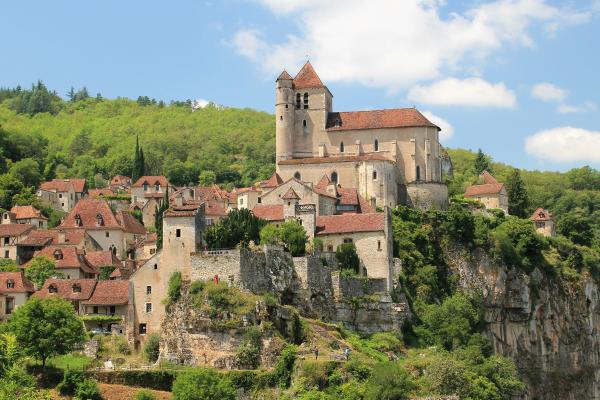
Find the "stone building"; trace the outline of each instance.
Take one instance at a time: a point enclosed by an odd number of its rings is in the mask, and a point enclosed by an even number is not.
[[[87,185],[85,179],[52,179],[54,180],[42,183],[37,193],[38,197],[47,202],[58,210],[69,212],[79,200],[83,199],[87,194]],[[56,194],[56,196],[52,196],[47,192],[52,192]]]
[[[142,176],[130,187],[131,197],[131,205],[142,211],[142,219],[145,226],[154,226],[156,217],[156,210],[164,200],[166,192],[171,189],[171,185],[165,176]]]
[[[23,305],[34,291],[34,288],[32,283],[26,279],[23,272],[0,272],[0,321],[4,320],[17,308]]]
[[[355,189],[374,206],[380,207],[407,204],[425,208],[433,206],[443,207],[447,205],[447,189],[442,179],[441,147],[439,143],[439,128],[414,108],[350,112],[334,112],[331,92],[322,82],[308,61],[294,79],[285,71],[276,79],[276,170],[284,181],[294,177],[301,181],[317,184],[325,172],[333,183]]]
[[[66,244],[60,245],[49,245],[34,253],[33,257],[46,257],[55,262],[56,269],[65,279],[93,279],[97,277],[98,273],[97,269],[89,262],[84,252],[80,250],[74,245]]]
[[[30,205],[24,206],[20,206],[16,205],[11,208],[10,212],[15,214],[16,223],[25,224],[29,224],[33,225],[39,229],[47,229],[48,222],[48,218],[43,215],[39,210],[34,207]]]
[[[537,232],[542,235],[548,237],[554,237],[556,234],[555,224],[552,215],[549,211],[542,208],[538,208],[531,217],[531,219]]]
[[[10,212],[4,212],[2,215],[2,222],[0,225],[0,257],[14,260],[18,265],[20,262],[18,255],[18,244],[25,240],[28,235],[31,231],[35,230],[35,226],[30,224],[20,224],[16,223],[15,214]]]
[[[470,198],[483,204],[486,209],[498,209],[503,210],[505,214],[508,214],[508,195],[504,184],[499,182],[488,172],[484,171],[480,177],[482,183],[480,184],[473,185],[467,188],[464,195],[466,198]]]

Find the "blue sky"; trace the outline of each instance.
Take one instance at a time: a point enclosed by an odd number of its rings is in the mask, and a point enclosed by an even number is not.
[[[497,160],[523,168],[561,170],[588,164],[600,169],[600,43],[600,0],[559,2],[539,0],[455,1],[427,0],[319,0],[115,1],[19,0],[0,4],[0,86],[28,85],[39,79],[63,96],[70,87],[87,86],[90,92],[112,98],[145,95],[162,100],[200,98],[228,106],[253,108],[273,112],[274,78],[285,67],[293,76],[308,56],[334,96],[334,110],[343,111],[417,106],[446,130],[443,143],[450,147],[481,148]]]

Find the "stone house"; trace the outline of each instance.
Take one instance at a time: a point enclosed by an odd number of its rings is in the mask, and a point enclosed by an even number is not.
[[[98,281],[94,279],[58,279],[52,278],[46,280],[42,288],[36,291],[34,296],[41,298],[50,298],[57,297],[65,299],[72,303],[75,311],[78,315],[82,315],[84,311],[82,302],[89,299],[92,295]]]
[[[246,188],[242,188],[236,189],[231,193],[231,197],[235,198],[236,208],[241,209],[253,209],[256,205],[261,203],[261,190],[257,188],[253,187],[248,187]]]
[[[19,272],[0,272],[0,321],[4,320],[17,308],[23,305],[34,291],[33,284],[25,278],[23,271]]]
[[[360,195],[377,207],[393,207],[398,204],[407,204],[422,207],[438,206],[444,208],[447,204],[447,189],[442,176],[442,152],[439,140],[439,128],[414,108],[348,112],[332,112],[333,96],[317,75],[311,64],[307,62],[293,79],[285,70],[276,80],[276,171],[284,181],[294,177],[301,181],[316,184],[325,173],[335,184],[358,189]]]
[[[25,224],[30,224],[35,226],[39,229],[47,229],[48,223],[48,218],[43,215],[39,210],[34,207],[30,205],[26,206],[20,206],[16,205],[11,208],[10,212],[15,215],[16,223]]]
[[[531,217],[532,222],[533,221],[535,229],[538,233],[546,237],[556,237],[556,230],[555,225],[552,214],[549,211],[542,208],[538,208]]]
[[[31,231],[35,230],[35,226],[30,224],[19,224],[15,222],[15,214],[8,212],[4,212],[2,215],[2,222],[0,225],[0,257],[14,260],[18,265],[20,262],[18,255],[18,244],[26,239],[26,238]]]
[[[508,214],[508,197],[506,188],[504,184],[499,182],[488,172],[484,171],[480,178],[484,183],[473,185],[467,188],[464,195],[467,198],[473,199],[483,204],[486,209],[498,209],[503,210],[505,214]]]
[[[146,260],[152,257],[156,253],[157,249],[157,233],[149,233],[137,243],[135,250],[135,260]]]
[[[87,329],[100,329],[117,334],[124,334],[128,312],[129,290],[129,282],[126,280],[103,280],[97,282],[91,295],[88,299],[81,302],[82,313]],[[95,320],[92,318],[86,318],[95,316],[120,318],[120,320],[109,321],[101,320]]]
[[[125,192],[129,191],[130,188],[132,183],[131,178],[123,175],[116,175],[110,180],[109,187],[112,191],[116,193],[121,192]]]
[[[74,245],[63,244],[61,245],[49,245],[34,253],[34,257],[46,257],[55,262],[56,270],[66,279],[94,279],[98,276],[98,271],[86,258],[86,254]]]
[[[233,194],[226,191],[215,185],[208,187],[187,187],[179,189],[170,195],[170,203],[174,203],[177,197],[182,197],[184,203],[189,204],[204,204],[205,225],[209,226],[218,223],[232,208],[236,208],[236,198]]]
[[[37,194],[42,199],[51,197],[44,193],[47,192],[56,192],[57,200],[51,200],[50,206],[54,203],[59,206],[58,210],[69,212],[79,200],[83,199],[87,194],[87,187],[85,179],[54,179],[51,181],[45,182],[41,184],[40,189]]]
[[[17,245],[17,254],[20,264],[28,262],[33,256],[35,252],[40,250],[49,245],[58,245],[65,244],[74,245],[79,251],[88,252],[102,250],[99,244],[83,229],[73,229],[65,231],[57,229],[51,229],[49,230],[32,230],[24,240],[20,241]]]

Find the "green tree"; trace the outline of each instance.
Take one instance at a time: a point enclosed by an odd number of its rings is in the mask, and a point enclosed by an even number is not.
[[[506,185],[508,194],[509,214],[523,218],[529,217],[530,213],[530,200],[519,170],[515,168],[512,171],[507,181]]]
[[[153,333],[148,338],[144,347],[144,355],[147,360],[151,362],[157,362],[160,352],[160,335]]]
[[[163,243],[163,222],[164,212],[168,210],[169,206],[169,189],[167,186],[164,197],[157,207],[155,217],[155,227],[157,235],[157,250],[162,249]]]
[[[204,187],[208,187],[211,186],[216,183],[216,173],[210,170],[205,170],[200,173],[199,178],[199,185]]]
[[[336,259],[341,269],[351,270],[355,273],[359,273],[360,264],[360,260],[358,256],[356,250],[356,246],[351,242],[349,243],[344,243],[338,246],[336,250]]]
[[[13,200],[14,196],[20,193],[24,190],[24,186],[22,182],[16,177],[11,174],[4,174],[0,176],[0,208],[9,209],[13,206]]]
[[[19,345],[25,354],[40,360],[45,367],[47,358],[69,353],[82,344],[85,339],[85,330],[83,324],[76,315],[72,305],[69,301],[58,298],[40,299],[36,297],[32,297],[23,305],[15,310],[8,321],[8,331],[14,334]]]
[[[376,365],[367,384],[367,390],[365,394],[365,400],[405,400],[410,398],[410,393],[417,388],[410,375],[406,370],[396,363],[387,362]]]
[[[235,400],[236,396],[236,392],[230,381],[222,376],[214,370],[210,369],[201,369],[197,371],[178,374],[172,389],[174,400]]]
[[[157,397],[149,390],[145,389],[141,389],[136,392],[134,400],[157,400]]]
[[[260,243],[270,245],[282,245],[282,235],[281,228],[274,224],[266,224],[260,231]]]
[[[488,156],[480,149],[479,149],[477,153],[477,155],[474,162],[474,168],[477,175],[480,175],[485,171],[492,173],[492,169],[490,160]]]
[[[58,275],[55,262],[49,258],[44,256],[39,256],[33,258],[30,262],[25,268],[25,277],[35,284],[38,289],[42,288],[44,284],[47,279]]]
[[[12,259],[8,259],[4,258],[0,260],[0,272],[17,272],[20,270],[16,263]]]
[[[168,285],[167,298],[168,304],[173,303],[178,301],[181,295],[182,283],[182,276],[181,272],[177,271],[171,274],[169,278]]]
[[[98,280],[109,280],[111,275],[116,268],[116,267],[112,265],[108,265],[106,266],[100,266],[99,268],[100,272],[98,278]]]
[[[41,181],[42,177],[40,171],[38,162],[31,158],[25,158],[13,164],[10,168],[9,173],[21,182],[24,186],[29,187],[37,187]]]
[[[557,229],[559,233],[569,238],[574,243],[585,246],[591,246],[594,235],[592,225],[589,218],[579,211],[574,211],[565,214],[560,217],[557,224]]]
[[[136,135],[136,140],[132,172],[131,173],[132,181],[135,182],[141,177],[145,175],[145,161],[144,157],[143,150],[139,145],[139,137],[140,136]]]
[[[280,225],[281,231],[281,236],[282,240],[286,247],[290,252],[292,256],[300,256],[305,253],[306,245],[308,238],[305,230],[299,222],[295,220],[289,220]]]
[[[231,248],[241,244],[246,247],[250,241],[259,242],[260,236],[260,231],[267,222],[258,218],[248,209],[232,209],[225,218],[221,219],[218,223],[207,228],[205,239],[209,247],[213,249],[218,248]]]

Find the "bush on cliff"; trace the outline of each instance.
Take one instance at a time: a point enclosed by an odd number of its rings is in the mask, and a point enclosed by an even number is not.
[[[153,363],[157,361],[159,356],[160,340],[160,335],[154,333],[149,336],[143,350],[145,358],[149,361]]]
[[[235,400],[236,396],[236,392],[230,380],[222,376],[214,370],[210,369],[202,369],[192,372],[180,373],[173,384],[172,392],[174,400]]]
[[[271,224],[265,225],[260,232],[260,236],[261,244],[284,245],[286,249],[288,249],[293,256],[300,256],[305,254],[308,238],[305,230],[301,224],[295,220],[289,220],[278,226]]]
[[[352,243],[343,243],[337,247],[336,252],[336,259],[342,271],[347,270],[352,272],[355,274],[359,273],[360,264],[360,260],[357,254],[356,250],[356,246]]]
[[[247,209],[233,209],[223,218],[217,224],[207,227],[205,234],[205,239],[209,248],[216,249],[233,248],[241,244],[243,247],[247,247],[250,242],[258,243],[260,239],[260,230],[267,222],[258,218]]]
[[[177,271],[178,272],[173,272],[169,278],[167,296],[166,303],[169,304],[175,303],[180,297],[181,295],[182,281],[182,277],[181,272]]]

